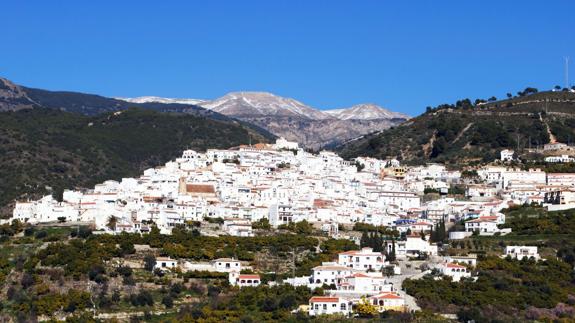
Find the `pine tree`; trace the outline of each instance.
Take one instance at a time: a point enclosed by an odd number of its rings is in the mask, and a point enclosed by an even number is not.
[[[360,245],[362,248],[367,246],[368,244],[368,233],[365,231],[364,230],[360,239]]]
[[[447,238],[446,237],[445,220],[442,218],[438,225],[436,239],[435,241],[438,242],[443,241]]]
[[[381,234],[377,233],[375,233],[374,236],[374,244],[373,248],[374,252],[381,252],[382,250],[382,243],[383,245]]]
[[[391,251],[388,256],[387,259],[390,261],[395,261],[396,257],[395,242],[394,238],[393,240],[392,238],[392,247]]]

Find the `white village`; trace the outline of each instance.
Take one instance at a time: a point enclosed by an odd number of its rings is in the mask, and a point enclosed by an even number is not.
[[[120,234],[124,232],[146,234],[155,227],[163,234],[170,234],[174,228],[210,221],[214,225],[199,228],[202,235],[251,237],[258,234],[255,224],[267,223],[274,228],[305,221],[334,239],[349,239],[359,244],[360,236],[348,234],[345,229],[360,223],[399,231],[401,239],[385,241],[383,250],[375,251],[369,247],[340,253],[337,258],[316,267],[306,276],[289,278],[280,283],[311,288],[325,287],[324,295],[314,296],[302,307],[309,315],[336,314],[350,315],[357,304],[367,301],[381,311],[414,311],[419,309],[413,298],[400,287],[405,278],[415,279],[431,272],[438,277],[449,277],[454,281],[473,280],[472,270],[477,264],[477,255],[440,256],[437,244],[432,241],[432,231],[449,229],[448,239],[459,240],[474,235],[506,235],[512,230],[503,228],[506,216],[500,211],[513,205],[534,204],[556,211],[575,207],[575,174],[546,173],[538,169],[520,170],[503,163],[513,158],[513,152],[503,150],[499,164],[466,171],[451,171],[439,163],[412,167],[404,166],[397,160],[382,160],[358,157],[353,162],[344,160],[333,152],[325,151],[314,154],[307,152],[296,143],[280,138],[273,144],[246,145],[226,150],[209,149],[204,153],[187,150],[180,157],[160,167],[145,170],[140,178],[124,178],[120,181],[109,180],[97,185],[91,190],[65,190],[60,201],[49,195],[35,201],[21,201],[16,203],[11,221],[16,220],[34,225],[57,223],[64,225],[91,224],[97,233]],[[262,284],[259,273],[241,273],[251,265],[233,258],[223,258],[204,263],[164,257],[157,259],[156,267],[161,270],[203,270],[229,273],[229,283],[240,288]],[[535,246],[519,246],[502,247],[501,257],[541,259]],[[458,200],[446,195],[458,184],[465,184],[464,199]],[[439,198],[425,201],[423,195],[435,191]],[[464,230],[450,230],[454,223],[464,223]],[[425,269],[416,268],[423,260]]]

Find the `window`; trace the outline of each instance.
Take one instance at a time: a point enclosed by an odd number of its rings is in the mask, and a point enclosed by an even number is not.
[[[332,304],[333,309],[334,308],[337,307],[337,304]]]
[[[344,303],[342,303],[340,307],[341,310],[346,310],[346,304]]]
[[[327,310],[327,304],[323,304],[323,309],[326,310]]]

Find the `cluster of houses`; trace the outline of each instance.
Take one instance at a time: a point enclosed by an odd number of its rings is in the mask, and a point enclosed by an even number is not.
[[[225,150],[210,149],[204,153],[188,150],[179,158],[160,167],[145,170],[140,178],[124,178],[119,181],[110,180],[97,185],[91,190],[65,190],[61,201],[49,195],[35,201],[21,201],[16,203],[12,218],[28,223],[63,222],[91,222],[99,230],[113,233],[124,232],[147,233],[153,224],[167,235],[175,227],[210,218],[220,218],[224,220],[219,233],[239,236],[253,236],[252,224],[265,218],[274,227],[304,220],[315,223],[336,235],[338,225],[352,225],[357,222],[393,227],[401,232],[430,230],[439,220],[449,222],[470,220],[465,231],[478,231],[482,234],[496,234],[505,217],[499,212],[510,204],[537,203],[556,209],[575,207],[575,174],[548,174],[538,169],[523,170],[500,166],[487,166],[477,170],[477,176],[472,183],[458,171],[447,170],[445,166],[436,164],[413,167],[402,167],[397,160],[383,160],[359,157],[352,163],[327,150],[314,155],[297,148],[297,144],[281,139],[275,144],[260,144]],[[454,184],[466,184],[466,200],[456,200],[446,195]],[[440,198],[423,203],[421,196],[430,191],[439,193]]]
[[[484,166],[471,176],[438,164],[409,167],[402,166],[398,161],[359,157],[352,162],[344,160],[333,152],[323,151],[317,154],[306,152],[295,143],[279,139],[275,144],[259,144],[224,150],[210,149],[203,153],[187,149],[180,157],[160,167],[145,170],[140,177],[106,181],[89,190],[66,190],[60,200],[48,195],[38,200],[17,202],[11,219],[33,224],[56,222],[75,224],[89,223],[102,233],[148,233],[155,225],[163,234],[170,234],[174,228],[209,222],[214,224],[215,235],[254,236],[254,224],[265,220],[273,227],[306,220],[336,238],[351,238],[338,231],[341,226],[349,227],[358,222],[395,229],[401,233],[401,239],[384,243],[385,254],[369,248],[341,253],[336,260],[314,268],[309,276],[289,278],[283,283],[311,288],[324,287],[325,295],[312,297],[306,310],[312,315],[340,313],[346,315],[351,313],[358,302],[366,300],[381,311],[392,310],[403,311],[407,309],[404,296],[383,274],[385,268],[396,275],[401,273],[400,267],[386,260],[385,253],[393,253],[399,260],[425,256],[438,257],[438,246],[430,240],[431,232],[446,223],[464,222],[464,231],[450,231],[449,239],[462,239],[472,234],[489,235],[510,233],[510,229],[504,229],[505,215],[500,211],[514,204],[537,204],[553,209],[575,208],[575,174],[546,173],[538,169],[523,170],[505,166]],[[157,258],[155,267],[161,270],[210,271],[228,273],[230,284],[242,287],[259,286],[262,282],[259,274],[242,274],[250,267],[234,259],[217,259],[208,263],[195,263],[167,258]],[[449,276],[455,281],[471,277],[471,269],[477,264],[474,257],[447,257],[436,263],[435,270],[442,275]],[[503,256],[539,259],[536,246],[507,246]],[[466,186],[464,198],[456,199],[447,195],[457,184]],[[514,155],[512,151],[503,151],[501,159],[512,160]],[[423,201],[423,195],[430,192],[437,193],[436,198]]]
[[[392,310],[397,311],[408,311],[404,298],[396,288],[383,274],[383,268],[390,267],[396,275],[401,273],[399,266],[390,263],[383,252],[375,252],[372,248],[366,247],[359,250],[354,250],[340,253],[335,262],[325,262],[313,268],[310,276],[298,277],[287,279],[283,282],[296,286],[305,286],[311,289],[324,287],[324,296],[315,296],[310,298],[308,306],[303,308],[312,316],[327,314],[338,314],[347,315],[353,312],[354,307],[365,298],[372,303],[380,312]]]

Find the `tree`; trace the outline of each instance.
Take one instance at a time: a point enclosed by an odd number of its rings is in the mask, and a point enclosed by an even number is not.
[[[253,223],[252,226],[253,229],[270,230],[271,228],[271,226],[268,219],[267,218],[263,218]]]
[[[382,271],[385,276],[390,277],[394,275],[394,266],[386,266],[384,267],[383,267]]]
[[[558,85],[555,85],[554,88],[555,90],[559,90],[562,88]]]
[[[108,221],[106,225],[110,230],[115,231],[118,220],[115,216],[114,217],[113,215],[108,218]]]
[[[162,298],[162,304],[167,308],[172,308],[174,304],[174,301],[172,296],[168,294]]]
[[[514,96],[510,93],[507,93],[506,95],[508,99],[509,97],[509,99],[513,97]]]
[[[146,255],[144,258],[144,268],[148,271],[152,272],[156,264],[156,258],[152,255]]]
[[[369,302],[365,296],[363,296],[360,301],[356,306],[354,311],[362,318],[369,318],[374,316],[378,314],[378,310],[377,309],[374,305]]]
[[[360,246],[363,248],[368,246],[369,241],[368,241],[369,239],[367,231],[364,231],[360,239]]]
[[[313,231],[313,225],[311,225],[308,221],[304,220],[296,223],[295,224],[295,232],[299,234],[311,234]]]
[[[388,261],[390,261],[391,262],[396,260],[396,256],[395,241],[396,240],[392,239],[392,248],[388,255],[387,256]]]
[[[60,186],[56,186],[52,191],[52,196],[54,199],[55,200],[60,203],[63,202],[63,195],[64,189]]]

